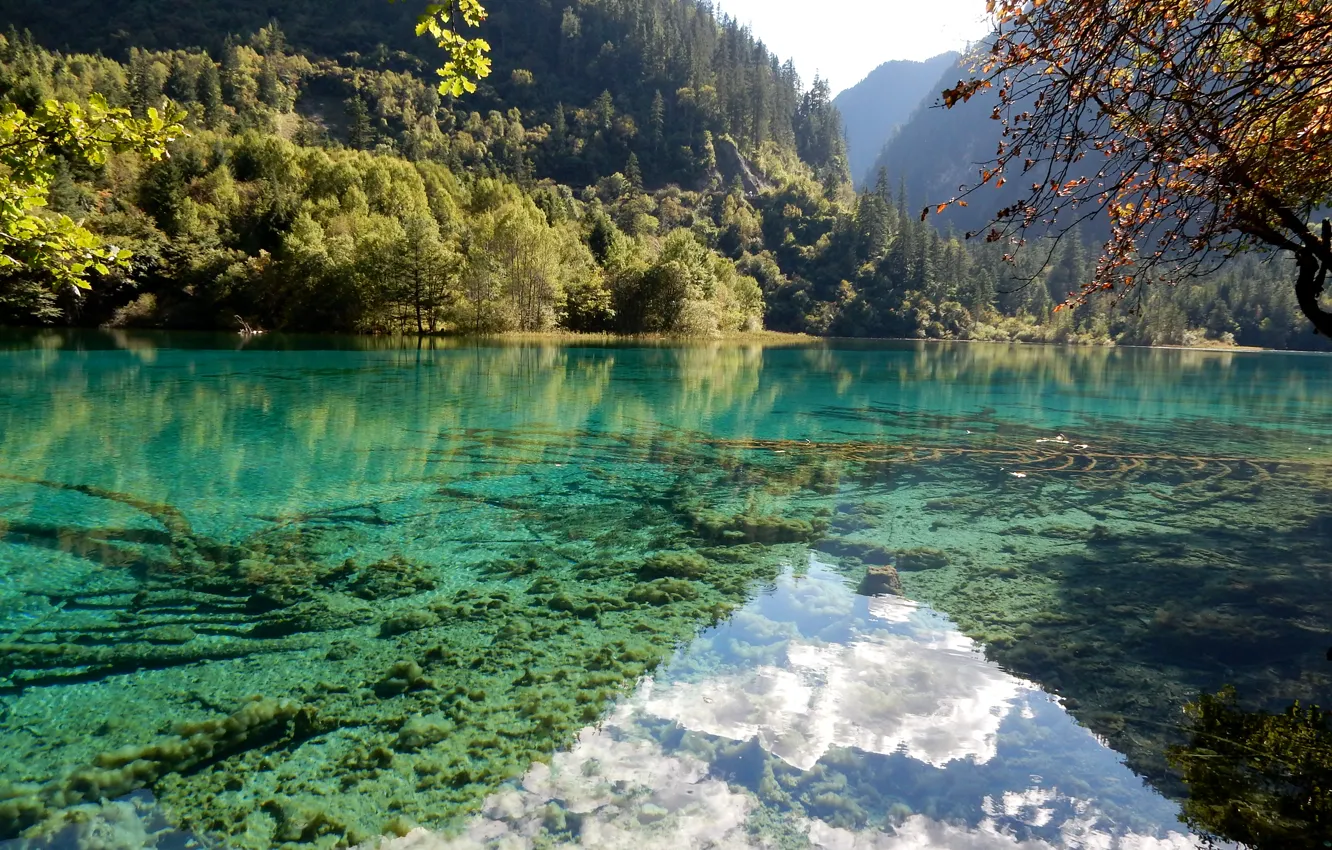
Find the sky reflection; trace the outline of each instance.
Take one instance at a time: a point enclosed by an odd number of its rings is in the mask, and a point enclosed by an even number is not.
[[[801,576],[790,572],[730,621],[702,635],[598,726],[585,730],[577,744],[493,795],[463,835],[448,837],[421,830],[381,843],[388,850],[494,848],[509,850],[561,844],[603,848],[736,848],[807,845],[828,850],[960,850],[1086,848],[1090,850],[1180,850],[1202,846],[1177,820],[1178,807],[1152,791],[1041,689],[992,665],[941,614],[903,599],[858,597],[832,568],[814,561]]]

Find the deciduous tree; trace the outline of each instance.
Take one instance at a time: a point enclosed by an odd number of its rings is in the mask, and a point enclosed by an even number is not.
[[[12,104],[0,105],[0,272],[86,288],[90,273],[107,274],[112,266],[126,266],[129,252],[103,242],[69,216],[46,211],[51,184],[55,180],[62,160],[85,166],[100,166],[111,153],[136,151],[156,160],[166,156],[167,144],[182,133],[182,113],[147,108],[143,119],[132,118],[128,110],[110,107],[102,96],[94,93],[86,106],[50,100],[29,113]]]
[[[1206,273],[1226,258],[1254,249],[1285,249],[1296,258],[1295,290],[1303,312],[1323,334],[1332,335],[1332,314],[1319,303],[1332,259],[1332,230],[1312,220],[1332,198],[1332,2],[1322,0],[988,0],[996,30],[972,76],[942,95],[949,108],[987,89],[998,90],[993,112],[1001,137],[994,160],[983,167],[976,184],[948,203],[965,203],[981,185],[1022,181],[1023,198],[998,211],[987,238],[1020,246],[1033,231],[1062,233],[1100,212],[1108,216],[1112,228],[1094,278],[1070,297],[1077,302],[1096,292],[1124,293],[1147,279],[1180,280]]]

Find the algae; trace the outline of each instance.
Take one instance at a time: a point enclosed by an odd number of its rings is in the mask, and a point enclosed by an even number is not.
[[[89,765],[77,768],[44,785],[0,785],[0,834],[12,835],[32,827],[62,809],[122,796],[151,785],[165,775],[192,771],[209,761],[261,746],[276,735],[293,741],[311,735],[319,723],[312,711],[289,701],[255,699],[225,719],[178,724],[172,736],[141,746],[128,746],[98,754]]]
[[[228,675],[243,683],[252,659],[286,656],[272,680],[319,718],[329,734],[317,740],[295,737],[250,751],[219,751],[214,763],[168,762],[138,775],[132,787],[149,787],[172,810],[180,827],[240,845],[354,843],[389,827],[389,812],[410,811],[413,822],[445,827],[463,817],[500,781],[560,747],[684,641],[743,602],[755,582],[775,575],[785,550],[737,546],[715,561],[681,546],[697,534],[691,516],[666,499],[653,518],[652,542],[671,541],[677,548],[644,555],[636,569],[598,553],[598,542],[617,533],[602,527],[578,559],[547,546],[540,555],[477,563],[468,586],[441,594],[438,568],[396,554],[379,559],[327,558],[348,531],[337,523],[286,520],[245,542],[218,543],[194,534],[205,561],[126,571],[124,588],[93,596],[70,595],[66,610],[100,610],[130,595],[133,617],[144,624],[142,643],[132,641],[135,631],[101,633],[94,643],[56,642],[74,631],[59,614],[7,645],[4,672],[16,690],[61,681],[106,688],[122,675],[160,670],[169,677],[194,678],[195,664],[230,661],[235,670],[212,668],[207,679],[227,689]],[[56,828],[61,797],[47,795],[40,806],[29,793],[13,797],[5,834]],[[501,510],[522,514],[527,528],[563,529],[568,513],[536,514],[533,500],[509,499]],[[324,780],[299,767],[311,758],[337,763],[337,774]],[[58,768],[70,755],[25,764],[24,776]],[[204,704],[214,705],[213,687],[192,690]],[[140,727],[106,730],[122,738]],[[599,574],[591,586],[574,577]],[[395,530],[388,520],[374,527]]]

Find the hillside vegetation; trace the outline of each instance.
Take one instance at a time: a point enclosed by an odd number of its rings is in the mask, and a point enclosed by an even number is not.
[[[32,30],[11,29],[0,44],[0,99],[27,108],[49,98],[84,102],[94,91],[140,114],[166,97],[189,110],[189,132],[166,162],[147,165],[125,155],[95,170],[68,165],[52,190],[52,206],[134,253],[132,267],[95,279],[88,295],[15,274],[0,277],[0,322],[230,329],[240,322],[281,330],[456,333],[554,329],[703,335],[764,328],[820,334],[1055,341],[1181,343],[1212,339],[1278,347],[1312,342],[1267,267],[1252,261],[1194,288],[1148,291],[1149,308],[1135,313],[1105,302],[1056,313],[1053,307],[1086,278],[1093,255],[1075,239],[1059,245],[1046,268],[1015,269],[1003,262],[1000,246],[968,243],[919,221],[918,208],[934,190],[915,181],[957,167],[952,138],[933,145],[934,157],[886,162],[889,175],[858,195],[852,190],[840,115],[824,82],[809,84],[740,25],[688,0],[584,0],[575,4],[493,2],[487,27],[498,69],[474,95],[456,101],[433,90],[434,47],[412,38],[408,9],[374,0],[212,3],[74,2],[60,10],[0,0],[0,13]],[[897,138],[915,139],[935,111],[915,114]]]

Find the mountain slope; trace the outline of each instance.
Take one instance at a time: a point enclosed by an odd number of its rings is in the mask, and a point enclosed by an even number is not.
[[[920,103],[941,90],[936,84],[943,72],[953,67],[961,55],[950,51],[922,62],[895,60],[882,64],[856,85],[840,93],[833,102],[842,115],[847,141],[849,162],[853,179],[860,185],[872,184],[875,159],[895,130],[906,121]]]
[[[0,35],[0,100],[26,109],[49,98],[85,102],[94,91],[140,115],[167,95],[189,111],[190,135],[176,143],[171,160],[148,166],[120,159],[103,169],[64,169],[51,190],[52,205],[135,255],[130,272],[96,278],[90,296],[55,291],[42,280],[0,269],[0,324],[67,322],[186,328],[229,327],[238,315],[271,329],[439,332],[563,328],[709,335],[759,325],[821,334],[1182,344],[1198,336],[1265,346],[1305,345],[1291,288],[1270,269],[1246,268],[1159,300],[1146,322],[1117,315],[1110,304],[1054,313],[1053,306],[1086,280],[1091,255],[1071,239],[1048,269],[1008,267],[997,244],[965,244],[917,216],[920,204],[950,198],[992,152],[998,131],[984,102],[953,111],[919,108],[885,151],[885,165],[910,185],[906,206],[886,187],[850,195],[840,116],[824,81],[804,91],[792,65],[775,59],[752,34],[699,0],[494,0],[485,35],[495,44],[497,72],[463,102],[440,97],[431,86],[438,50],[411,36],[410,13],[383,0],[238,0],[234,3],[70,0],[40,11],[26,0],[0,0],[0,12],[57,44],[104,52],[101,56],[52,53],[23,32]],[[984,220],[1000,202],[997,193],[952,213]],[[943,88],[961,73],[954,67],[925,88]]]
[[[870,173],[885,169],[892,184],[903,183],[910,206],[917,210],[956,198],[962,189],[979,183],[982,170],[994,160],[1003,129],[1001,124],[990,117],[999,100],[995,91],[980,91],[969,101],[949,109],[936,106],[936,99],[928,98],[919,105],[882,148]],[[997,211],[1025,199],[1033,181],[1044,179],[1043,166],[1039,165],[1028,174],[1009,172],[1004,187],[986,186],[969,198],[967,207],[953,205],[931,220],[936,226],[966,232],[985,231]],[[971,76],[968,64],[957,62],[942,70],[932,88],[940,92]],[[1083,237],[1099,241],[1108,235],[1108,221],[1100,212],[1078,225]],[[1093,176],[1090,159],[1082,167],[1086,172],[1072,171],[1071,176]],[[1042,233],[1039,227],[1027,234],[1034,237]],[[1057,232],[1064,218],[1050,229]],[[1079,218],[1088,211],[1084,208],[1076,214]]]
[[[802,103],[801,83],[792,62],[783,62],[737,22],[716,16],[709,4],[687,0],[583,0],[575,4],[545,0],[490,0],[483,34],[494,46],[495,72],[474,96],[441,104],[462,125],[474,114],[519,110],[524,128],[550,127],[548,156],[536,156],[537,174],[580,186],[627,168],[632,154],[647,184],[694,185],[707,174],[711,136],[729,135],[748,156],[767,142],[817,158],[819,151],[841,149],[810,137],[832,132],[825,102]],[[157,50],[200,48],[223,60],[230,45],[276,21],[289,48],[315,59],[336,59],[345,69],[405,73],[427,81],[444,57],[430,41],[414,37],[414,16],[424,4],[383,0],[178,0],[167,4],[145,0],[68,0],[55,15],[49,7],[26,0],[0,0],[0,20],[31,31],[37,43],[58,50],[103,53],[124,61],[136,47]],[[436,111],[435,103],[419,103],[409,118]],[[808,162],[817,172],[839,163]]]
[[[980,175],[980,164],[993,158],[1002,127],[990,117],[995,95],[982,90],[969,102],[950,109],[936,108],[933,99],[922,101],[880,150],[872,168],[872,173],[884,168],[895,185],[900,180],[904,185],[909,203],[914,208],[941,203],[957,195],[960,186],[977,183]],[[966,208],[950,207],[935,223],[946,223],[962,231],[976,230],[988,223],[993,212],[1008,201],[999,202],[1001,194],[1005,199],[1017,190],[1011,183],[1005,190],[985,191]],[[970,76],[967,68],[956,60],[937,73],[931,88],[940,91]]]

